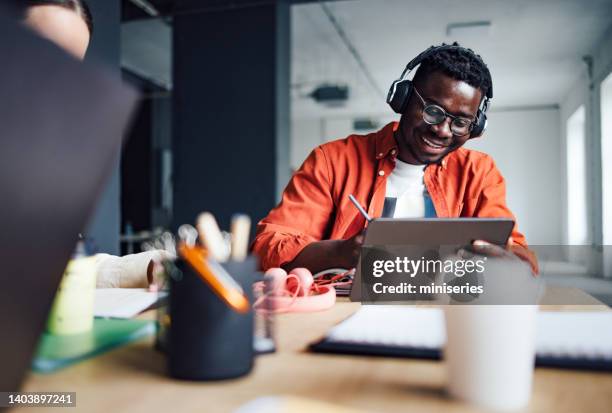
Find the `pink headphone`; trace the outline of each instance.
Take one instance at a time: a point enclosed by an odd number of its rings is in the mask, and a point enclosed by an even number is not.
[[[258,311],[283,312],[309,312],[325,310],[333,306],[336,300],[336,293],[334,288],[331,284],[323,285],[316,283],[310,271],[305,268],[295,268],[289,274],[281,268],[269,268],[264,275],[264,281],[256,283],[254,287],[259,296],[253,307]]]

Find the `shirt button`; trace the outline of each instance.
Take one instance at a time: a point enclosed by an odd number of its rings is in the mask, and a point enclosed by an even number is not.
[[[384,170],[381,170],[378,172],[379,176],[384,176],[385,174]]]
[[[383,153],[379,153],[378,156],[378,158],[382,158],[383,157]]]

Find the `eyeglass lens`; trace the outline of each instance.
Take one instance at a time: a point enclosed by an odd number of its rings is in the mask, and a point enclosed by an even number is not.
[[[432,125],[436,125],[444,122],[445,118],[448,116],[444,109],[436,105],[427,105],[423,110],[423,118],[425,122]],[[471,121],[463,118],[453,117],[451,121],[451,130],[454,134],[459,135],[467,134],[470,130],[471,125]]]

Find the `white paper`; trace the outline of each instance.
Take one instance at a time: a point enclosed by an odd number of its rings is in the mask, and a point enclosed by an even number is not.
[[[164,291],[160,292],[150,292],[146,289],[118,288],[107,288],[103,289],[96,289],[94,305],[94,316],[98,317],[113,318],[132,318],[150,307],[161,299],[165,298],[168,293]]]

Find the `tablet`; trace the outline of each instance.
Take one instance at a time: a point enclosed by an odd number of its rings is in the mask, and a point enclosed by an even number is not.
[[[498,245],[506,245],[514,226],[514,221],[509,218],[418,218],[414,219],[376,218],[370,222],[366,231],[364,242],[364,246],[417,245],[469,245],[475,240],[483,240]],[[350,297],[351,301],[361,301],[361,276],[360,272],[361,258],[356,269],[355,277],[352,286]]]

